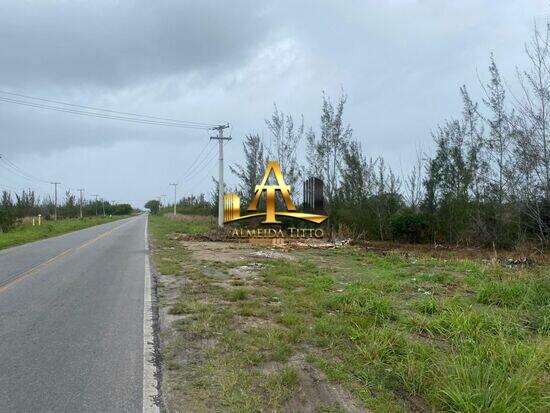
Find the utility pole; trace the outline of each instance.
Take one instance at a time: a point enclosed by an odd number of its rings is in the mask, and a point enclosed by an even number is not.
[[[84,218],[83,217],[83,209],[82,211],[83,205],[83,195],[84,189],[78,189],[76,190],[80,192],[80,219]]]
[[[169,185],[174,187],[174,212],[173,210],[174,217],[176,216],[177,212],[176,208],[177,200],[176,190],[178,185],[177,183],[170,183]]]
[[[104,218],[106,216],[105,209],[105,201],[106,200],[102,199],[103,215]]]
[[[51,182],[52,186],[53,184],[55,188],[54,193],[54,221],[57,221],[58,217],[57,210],[57,205],[58,203],[57,198],[58,194],[57,190],[57,186],[60,185],[60,182]]]
[[[158,211],[160,215],[160,210],[162,206],[163,200],[167,195],[165,194],[163,194],[159,196],[159,211]]]
[[[96,197],[95,198],[95,214],[97,218],[98,215],[98,197],[99,195],[97,194],[95,194],[90,196]]]
[[[212,128],[212,130],[218,130],[218,136],[214,136],[209,139],[218,140],[219,150],[219,164],[218,201],[218,226],[223,228],[224,218],[224,183],[223,150],[224,140],[231,140],[231,137],[224,137],[223,134],[224,129],[230,128],[228,124],[224,125],[220,125],[216,127]]]

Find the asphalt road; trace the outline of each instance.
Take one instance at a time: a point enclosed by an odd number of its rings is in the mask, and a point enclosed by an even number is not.
[[[144,235],[147,217],[143,215],[0,251],[0,412],[142,412],[144,365],[144,265],[146,250]]]

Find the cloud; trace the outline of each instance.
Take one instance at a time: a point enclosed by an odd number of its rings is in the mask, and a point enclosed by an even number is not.
[[[264,122],[275,102],[283,112],[304,116],[306,125],[318,128],[322,90],[333,96],[343,88],[349,97],[345,115],[368,156],[384,155],[395,168],[407,168],[415,157],[415,147],[431,147],[430,130],[445,119],[460,115],[459,86],[466,82],[474,97],[480,98],[477,73],[484,80],[490,52],[494,52],[498,64],[510,87],[515,88],[515,67],[524,65],[523,46],[535,21],[543,22],[549,10],[545,0],[529,0],[522,2],[485,1],[395,0],[384,2],[372,0],[326,1],[167,1],[20,1],[2,5],[0,17],[0,89],[106,108],[202,122],[231,122],[234,140],[226,147],[227,163],[241,161],[240,137],[253,130],[269,138]],[[131,187],[122,185],[122,178],[134,177],[151,197],[158,182],[175,180],[208,142],[208,132],[137,125],[20,107],[0,102],[0,149],[37,176],[52,175],[75,181],[99,180],[107,192],[130,198],[141,198],[137,184]],[[192,187],[210,189],[209,175],[216,173],[215,160],[182,184],[182,192]],[[88,152],[93,159],[94,176],[88,167],[68,173]],[[113,160],[118,160],[119,180],[111,180]],[[135,167],[148,162],[148,168]]]
[[[236,0],[230,3],[158,0],[153,2],[100,0],[91,2],[81,1],[21,1],[3,5],[3,11],[0,15],[0,36],[4,44],[0,51],[0,76],[2,83],[20,86],[39,86],[116,88],[154,80],[161,77],[198,71],[214,74],[239,65],[269,33],[270,23],[262,13],[258,2]]]

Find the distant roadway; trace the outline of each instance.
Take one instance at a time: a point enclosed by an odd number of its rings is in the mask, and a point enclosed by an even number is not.
[[[152,376],[155,367],[149,362],[148,350],[152,340],[148,316],[150,292],[145,230],[148,216],[142,215],[0,251],[0,412],[130,412],[155,411],[150,395],[154,384]]]

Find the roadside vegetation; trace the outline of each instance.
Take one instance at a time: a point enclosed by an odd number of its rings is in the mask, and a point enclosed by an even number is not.
[[[163,364],[163,391],[170,411],[217,411],[240,412],[266,411],[359,412],[437,411],[470,412],[546,412],[550,407],[550,266],[544,259],[515,265],[497,259],[467,258],[441,252],[436,255],[413,247],[373,252],[359,245],[336,248],[259,248],[244,243],[210,242],[202,235],[211,225],[206,217],[150,216],[154,263],[160,275],[159,286]]]
[[[278,161],[298,209],[328,214],[324,228],[331,239],[346,238],[356,245],[337,248],[265,248],[238,242],[221,242],[224,235],[209,228],[213,220],[208,214],[217,210],[218,194],[215,188],[210,204],[202,196],[178,200],[176,218],[157,201],[149,201],[154,263],[159,273],[160,319],[163,362],[163,391],[170,411],[397,412],[548,412],[550,407],[550,266],[546,255],[550,241],[550,123],[546,108],[550,103],[550,27],[535,28],[526,49],[527,65],[517,71],[522,93],[510,93],[491,54],[477,103],[465,85],[459,88],[463,110],[433,130],[434,152],[425,154],[420,148],[409,172],[396,173],[382,157],[361,145],[364,140],[345,122],[346,93],[334,101],[323,93],[319,127],[307,127],[303,118],[283,113],[277,106],[265,123],[268,134],[253,133],[242,137],[242,162],[228,165],[236,180],[230,191],[239,195],[241,208],[244,213],[263,176],[268,159]],[[299,190],[313,177],[323,188],[305,196]],[[478,249],[479,255],[456,252],[458,248]],[[303,201],[318,195],[315,207]],[[372,251],[372,243],[386,246]]]
[[[23,222],[16,225],[10,232],[0,233],[0,249],[1,249],[59,235],[70,232],[110,222],[127,217],[129,215],[119,215],[112,217],[92,217],[81,219],[67,219],[56,221],[42,221],[42,225],[38,226],[38,220],[35,220],[35,226],[32,225],[32,221],[28,219]]]
[[[0,193],[0,249],[51,237],[97,225],[126,217],[135,212],[130,204],[116,204],[101,200],[93,201],[83,201],[82,206],[83,219],[79,219],[80,213],[80,205],[75,195],[67,191],[63,200],[58,203],[57,213],[58,221],[55,220],[55,204],[49,197],[42,199],[30,188],[19,193],[5,190]],[[41,225],[38,225],[38,215],[41,215]],[[33,217],[35,222],[32,226]]]
[[[203,193],[197,196],[193,195],[181,198],[177,202],[176,209],[177,207],[177,214],[186,215],[194,215],[209,216],[216,215],[217,211],[212,204],[205,197]],[[159,200],[150,200],[145,203],[144,207],[149,210],[153,214],[164,214],[173,213],[173,205],[161,207]]]
[[[509,248],[527,245],[540,250],[548,249],[550,239],[550,120],[547,109],[550,103],[550,28],[546,26],[534,29],[526,44],[524,62],[518,62],[518,72],[507,76],[518,76],[519,90],[510,90],[506,85],[495,57],[488,54],[486,73],[482,73],[473,95],[466,85],[457,86],[462,107],[459,113],[449,115],[446,120],[432,129],[433,149],[425,152],[419,145],[406,171],[392,167],[376,149],[364,144],[380,137],[361,135],[345,119],[347,96],[343,92],[336,101],[323,93],[318,126],[305,124],[303,116],[286,114],[276,106],[272,115],[265,121],[266,133],[250,133],[242,138],[242,162],[229,166],[237,180],[237,185],[231,189],[241,197],[241,207],[245,210],[265,170],[267,159],[279,161],[286,182],[298,197],[306,179],[317,178],[323,181],[323,209],[330,217],[327,227],[330,233],[372,240]],[[304,209],[314,207],[302,203]],[[401,120],[396,112],[396,123]],[[472,96],[481,96],[477,102]]]
[[[53,200],[47,196],[41,199],[34,190],[30,189],[19,192],[5,190],[0,193],[0,234],[9,232],[15,229],[20,224],[40,215],[44,221],[54,220],[55,216],[55,204]],[[58,200],[57,211],[57,215],[58,219],[63,220],[72,219],[80,217],[81,206],[83,218],[92,217],[96,218],[100,216],[123,216],[132,214],[134,211],[131,205],[127,204],[111,203],[107,201],[99,199],[95,200],[83,200],[82,206],[76,196],[71,191],[67,191],[64,195],[63,199]],[[60,224],[63,225],[72,225],[70,224]]]

